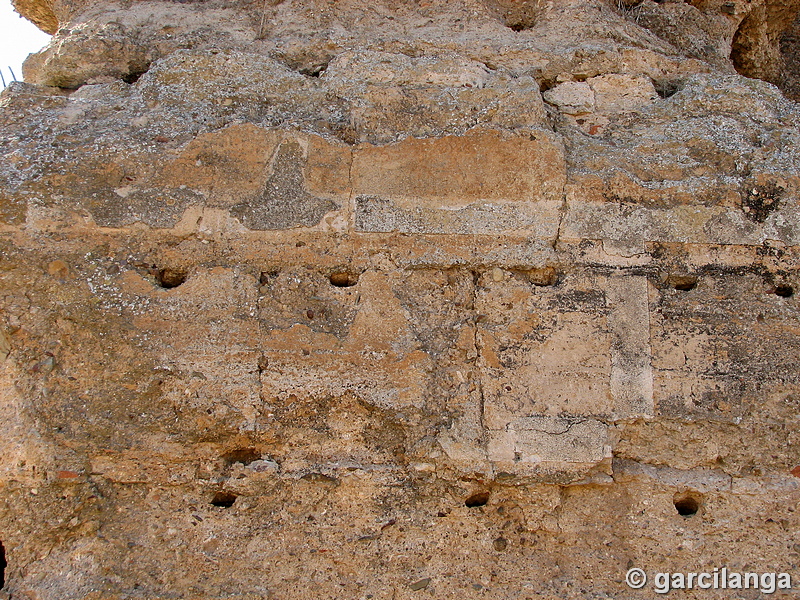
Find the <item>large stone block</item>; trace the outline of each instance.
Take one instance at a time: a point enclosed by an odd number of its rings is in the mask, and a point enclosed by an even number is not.
[[[488,453],[489,459],[497,464],[497,468],[510,472],[525,473],[525,469],[532,466],[548,468],[552,470],[562,469],[568,471],[580,465],[585,468],[594,466],[611,456],[611,447],[606,424],[596,420],[570,417],[552,417],[538,416],[518,419],[508,424],[504,430],[489,432]]]
[[[487,130],[474,130],[463,136],[449,136],[432,140],[409,139],[386,147],[364,146],[357,149],[353,161],[352,187],[356,200],[355,222],[358,230],[368,232],[396,231],[410,233],[528,233],[536,239],[554,239],[557,232],[565,177],[563,149],[557,137],[545,131],[517,135]]]
[[[480,317],[477,334],[481,355],[485,423],[490,430],[502,430],[519,417],[572,415],[610,420],[652,415],[652,372],[650,368],[648,286],[644,278],[633,276],[604,277],[595,275],[571,274],[555,285],[534,285],[525,272],[502,272],[495,278],[485,277],[485,288],[479,292],[476,304]]]

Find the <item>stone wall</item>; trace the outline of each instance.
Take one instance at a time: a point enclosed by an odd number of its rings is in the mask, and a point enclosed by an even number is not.
[[[655,572],[789,572],[799,587],[800,431],[800,275],[800,108],[767,80],[791,69],[796,2],[417,0],[398,1],[17,2],[19,11],[56,36],[25,64],[26,83],[13,83],[0,97],[0,423],[0,566],[3,598],[37,600],[140,598],[497,598],[652,598]],[[629,568],[644,568],[652,582],[637,592],[624,583]],[[778,78],[790,96],[794,79]],[[699,588],[680,597],[709,597]]]

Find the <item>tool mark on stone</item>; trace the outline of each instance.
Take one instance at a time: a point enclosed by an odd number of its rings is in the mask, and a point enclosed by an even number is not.
[[[567,434],[576,426],[586,421],[586,419],[569,419],[563,418],[560,419],[562,426],[561,430],[554,430],[552,420],[544,421],[543,420],[542,427],[530,426],[524,429],[555,436],[559,436]],[[508,429],[512,427],[514,423],[510,423],[505,427]],[[531,417],[534,419],[537,417]],[[552,427],[548,427],[549,424]]]
[[[302,480],[317,483],[329,484],[337,486],[339,485],[339,481],[337,478],[318,472],[313,472],[305,474],[301,478]]]
[[[480,285],[481,274],[480,270],[474,269],[469,270],[472,279],[469,294],[469,303],[467,307],[472,314],[473,342],[473,352],[475,356],[482,360],[484,348],[481,331],[478,325],[481,316],[476,310]],[[476,387],[478,395],[479,404],[478,409],[478,424],[482,433],[481,437],[485,439],[487,430],[486,425],[486,393],[483,383],[483,377],[479,375],[476,379]]]
[[[11,352],[12,348],[10,339],[4,331],[0,330],[0,362],[4,361],[8,356]]]
[[[413,591],[418,591],[426,588],[430,584],[431,580],[430,578],[424,578],[413,583],[408,586]]]

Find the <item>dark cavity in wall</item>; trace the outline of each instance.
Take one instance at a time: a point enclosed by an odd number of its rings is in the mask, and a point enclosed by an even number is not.
[[[516,32],[520,32],[533,28],[537,22],[542,11],[542,0],[494,0],[486,3],[494,6],[495,10],[499,11],[503,21],[506,26]]]
[[[227,466],[231,465],[238,462],[247,465],[261,458],[261,454],[254,447],[249,447],[245,448],[239,448],[228,452],[222,455],[221,457]]]
[[[481,491],[483,492],[478,492],[471,495],[465,500],[465,506],[472,508],[485,506],[488,502],[491,494],[487,491]]]
[[[5,571],[7,564],[6,560],[5,549],[1,541],[0,544],[0,588],[4,587],[5,583]]]
[[[679,515],[686,517],[694,516],[700,509],[703,497],[696,493],[688,492],[675,494],[673,501],[675,508]]]
[[[679,79],[658,79],[653,81],[654,86],[660,98],[665,99],[669,98],[681,90],[684,85],[684,81]]]
[[[259,285],[263,286],[272,284],[276,280],[280,273],[280,269],[276,268],[269,269],[271,270],[261,272],[259,278]]]
[[[778,209],[785,190],[783,187],[779,186],[771,182],[763,185],[745,185],[741,192],[742,201],[741,208],[746,218],[757,223],[764,223],[772,212]]]
[[[800,15],[793,1],[781,3],[777,2],[754,7],[742,21],[732,40],[730,59],[737,71],[744,76],[761,79],[776,84],[789,99],[800,100],[800,19]]]
[[[179,286],[186,281],[187,275],[184,271],[166,268],[168,269],[159,269],[155,274],[156,283],[162,288],[167,289],[171,289]]]
[[[234,494],[226,491],[219,491],[215,493],[215,494],[211,502],[212,505],[217,507],[228,508],[232,507],[238,497]]]
[[[529,269],[526,273],[527,278],[529,282],[537,286],[552,286],[558,283],[559,277],[558,271],[553,267],[544,267],[540,268]]]
[[[692,291],[697,285],[698,278],[696,276],[688,274],[670,274],[667,279],[667,284],[675,290],[684,291]]]
[[[136,68],[132,69],[129,73],[123,76],[122,78],[125,83],[132,84],[139,80],[141,76],[146,73],[150,66],[149,63],[143,67]]]
[[[335,287],[350,287],[357,284],[359,277],[357,273],[343,271],[332,273],[329,277],[329,283]]]
[[[298,72],[306,76],[314,78],[319,78],[324,72],[327,68],[328,62],[326,61],[320,64],[313,64],[299,68]]]

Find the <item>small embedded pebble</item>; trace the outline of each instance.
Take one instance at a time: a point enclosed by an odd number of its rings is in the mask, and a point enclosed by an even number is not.
[[[409,586],[411,590],[416,591],[426,588],[430,584],[431,580],[430,578],[424,578],[413,583]]]
[[[269,460],[256,460],[249,463],[246,467],[249,470],[260,473],[265,472],[276,472],[279,470],[279,466],[276,462]]]
[[[54,260],[48,264],[47,270],[50,275],[56,278],[61,280],[66,279],[69,274],[69,268],[66,262],[62,260]]]

